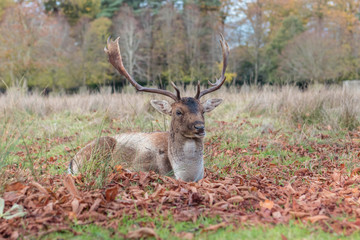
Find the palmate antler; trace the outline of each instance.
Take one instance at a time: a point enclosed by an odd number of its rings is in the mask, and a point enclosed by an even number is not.
[[[176,91],[176,95],[170,91],[159,89],[150,88],[144,87],[137,83],[128,73],[125,68],[123,64],[119,45],[118,43],[119,37],[114,40],[110,40],[110,36],[107,41],[107,47],[104,48],[104,50],[108,55],[109,61],[118,71],[121,74],[135,87],[137,91],[141,91],[155,93],[164,95],[169,97],[176,101],[181,100],[180,92],[176,85],[172,81],[171,84]],[[198,83],[197,88],[197,92],[195,96],[196,99],[200,99],[203,96],[207,94],[217,90],[222,86],[225,81],[226,77],[225,78],[225,73],[227,66],[227,60],[229,53],[229,47],[222,34],[220,34],[220,42],[222,50],[223,60],[223,67],[221,77],[214,83],[208,82],[213,87],[209,87],[211,88],[200,91],[200,83]]]
[[[229,47],[222,34],[220,34],[220,42],[222,50],[223,60],[223,65],[221,77],[218,79],[217,79],[215,83],[208,82],[212,87],[208,89],[206,89],[200,92],[200,82],[198,82],[197,88],[197,92],[195,96],[196,99],[200,99],[203,96],[207,94],[217,90],[222,86],[226,79],[225,74],[225,73],[227,66],[227,61],[229,53]]]
[[[110,40],[110,36],[107,41],[107,47],[104,48],[104,50],[108,55],[109,61],[118,71],[121,74],[135,87],[137,91],[149,92],[154,93],[161,94],[169,97],[176,101],[180,100],[181,98],[179,89],[176,86],[172,81],[171,84],[174,88],[175,89],[177,94],[176,95],[170,91],[159,89],[150,88],[144,87],[137,83],[128,73],[125,68],[123,64],[119,45],[118,43],[119,37],[114,40]]]

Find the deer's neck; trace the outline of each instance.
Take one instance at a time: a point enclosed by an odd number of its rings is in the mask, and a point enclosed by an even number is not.
[[[203,150],[203,139],[197,138],[187,138],[176,132],[171,129],[170,131],[168,144],[169,154],[169,159],[175,175],[176,179],[181,179],[185,181],[197,181],[203,178],[204,173]]]

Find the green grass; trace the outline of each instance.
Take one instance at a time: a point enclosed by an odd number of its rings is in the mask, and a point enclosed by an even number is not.
[[[346,236],[335,234],[327,233],[310,226],[306,226],[292,222],[287,225],[281,224],[273,227],[269,226],[251,226],[241,225],[236,228],[229,226],[222,228],[215,231],[204,232],[200,230],[217,223],[217,219],[205,218],[201,219],[194,223],[190,222],[183,222],[171,223],[160,220],[148,218],[140,218],[133,220],[125,217],[119,224],[118,229],[106,229],[93,224],[83,225],[85,226],[74,225],[72,228],[73,231],[65,231],[50,234],[42,237],[42,239],[104,239],[124,239],[124,237],[129,231],[138,229],[142,225],[152,222],[155,226],[155,231],[161,239],[168,239],[181,240],[180,234],[185,232],[193,234],[194,239],[225,240],[239,239],[274,240],[282,239],[282,235],[288,239],[317,240],[358,239],[360,238],[360,234],[356,233],[350,236]],[[166,228],[171,224],[173,231]],[[74,231],[77,234],[74,236]]]

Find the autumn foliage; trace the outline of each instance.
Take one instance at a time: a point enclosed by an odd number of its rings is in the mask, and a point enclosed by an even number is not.
[[[106,85],[111,86],[115,90],[122,89],[125,84],[124,80],[109,66],[103,49],[108,36],[120,36],[120,44],[123,55],[125,66],[139,83],[166,87],[171,80],[185,86],[199,81],[204,84],[218,75],[218,68],[221,60],[217,40],[220,33],[224,33],[226,40],[230,43],[231,51],[227,76],[227,85],[260,84],[270,84],[281,85],[290,83],[301,85],[312,83],[338,83],[343,80],[358,79],[359,71],[360,48],[358,39],[360,35],[359,1],[305,1],[301,0],[271,1],[257,0],[244,2],[219,0],[205,1],[200,0],[186,1],[134,1],[124,0],[110,1],[104,0],[68,1],[64,0],[34,1],[15,1],[7,0],[0,3],[0,78],[0,88],[4,91],[10,87],[25,84],[32,90],[47,90],[74,92],[83,87],[94,89]]]

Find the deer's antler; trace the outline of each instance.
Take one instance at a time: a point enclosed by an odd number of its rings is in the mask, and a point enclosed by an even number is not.
[[[225,73],[227,66],[227,61],[229,53],[229,47],[222,34],[220,34],[220,42],[222,50],[223,60],[223,65],[221,77],[218,79],[217,79],[215,83],[211,83],[209,80],[209,84],[213,87],[211,87],[202,91],[200,91],[200,83],[198,82],[197,88],[197,92],[195,96],[196,99],[200,99],[203,96],[207,94],[217,90],[222,86],[225,81],[226,77],[225,78]]]
[[[175,89],[177,93],[176,95],[170,91],[159,89],[150,88],[144,87],[137,83],[129,74],[126,70],[123,64],[119,45],[118,43],[119,37],[114,40],[110,40],[110,36],[107,41],[107,47],[104,48],[104,50],[108,55],[109,62],[116,68],[118,72],[122,75],[135,87],[137,91],[149,92],[154,93],[161,94],[169,97],[176,101],[181,99],[179,90],[173,82],[171,82],[171,84]]]

